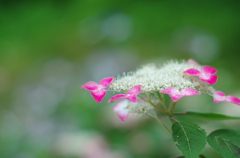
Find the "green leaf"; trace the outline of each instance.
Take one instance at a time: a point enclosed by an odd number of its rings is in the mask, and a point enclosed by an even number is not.
[[[212,146],[219,154],[225,158],[240,158],[240,132],[238,131],[231,130],[225,129],[221,129],[213,132],[207,137],[207,140],[210,146]]]
[[[173,134],[172,135],[174,141],[179,150],[181,150],[183,155],[187,158],[198,158],[205,146],[207,141],[206,132],[197,125],[193,123],[187,122],[180,122],[178,121],[174,123],[172,127]]]
[[[230,116],[225,115],[221,114],[213,113],[207,113],[195,112],[187,111],[189,112],[181,113],[176,113],[176,115],[185,115],[194,116],[201,117],[206,119],[215,120],[229,120],[236,119],[240,119],[240,117]]]

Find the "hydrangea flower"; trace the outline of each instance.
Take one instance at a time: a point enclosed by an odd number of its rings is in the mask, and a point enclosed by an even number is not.
[[[185,96],[187,96],[200,95],[201,93],[196,90],[192,88],[185,88],[181,91],[177,90],[179,89],[175,87],[171,87],[160,91],[162,93],[164,93],[169,94],[169,95],[175,103],[177,101],[181,98]]]
[[[201,71],[192,68],[185,71],[183,73],[195,76],[199,76],[199,77],[201,80],[206,82],[210,84],[211,85],[217,82],[218,76],[212,75],[214,74],[218,71],[214,68],[209,66],[203,66],[201,70]]]
[[[145,116],[150,116],[155,117],[156,113],[154,112],[157,110],[172,117],[176,103],[181,98],[187,96],[200,95],[202,92],[214,97],[214,103],[225,101],[235,104],[240,105],[240,99],[232,96],[227,96],[223,93],[214,89],[211,85],[217,82],[218,77],[214,75],[217,71],[215,68],[208,66],[201,66],[194,60],[191,59],[187,61],[170,61],[160,65],[153,64],[149,64],[141,67],[134,72],[125,73],[117,78],[112,77],[104,78],[98,83],[92,81],[88,82],[81,86],[82,89],[90,90],[93,97],[99,104],[108,91],[104,89],[109,86],[108,90],[121,93],[113,96],[107,101],[110,103],[122,99],[124,99],[117,103],[113,110],[118,113],[119,118],[124,121],[126,120],[129,113],[136,113]],[[173,102],[175,102],[174,107],[171,107],[172,103],[166,102],[163,94],[169,94]]]
[[[104,79],[100,80],[99,84],[93,81],[90,81],[84,84],[79,88],[89,90],[91,91],[90,95],[91,94],[97,103],[100,103],[106,94],[108,92],[103,88],[106,88],[111,84],[114,79],[114,77],[108,77],[106,78],[102,78]]]
[[[215,91],[214,95],[213,93],[214,103],[223,102],[228,102],[238,105],[240,105],[240,99],[233,96],[226,96],[223,92],[219,91]]]

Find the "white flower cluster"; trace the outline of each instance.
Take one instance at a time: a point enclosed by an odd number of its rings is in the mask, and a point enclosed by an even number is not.
[[[153,113],[155,109],[154,107],[147,102],[143,101],[144,100],[140,100],[136,103],[134,103],[129,101],[127,107],[125,108],[129,109],[130,112],[140,114],[145,117],[148,117],[149,113],[151,115],[153,115]]]
[[[124,92],[128,91],[131,87],[138,85],[139,85],[143,86],[141,87],[142,93],[149,93],[163,90],[170,87],[175,87],[180,89],[178,90],[181,90],[185,88],[194,88],[199,91],[207,93],[211,95],[214,91],[214,90],[209,84],[205,82],[200,80],[198,77],[189,75],[183,73],[184,71],[192,68],[196,69],[200,71],[201,70],[201,66],[194,65],[186,62],[186,61],[170,61],[158,66],[154,64],[150,64],[146,65],[139,69],[135,72],[130,72],[114,80],[110,86],[110,90],[111,89],[118,92]]]

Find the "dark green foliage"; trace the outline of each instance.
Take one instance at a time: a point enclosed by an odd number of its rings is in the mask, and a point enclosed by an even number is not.
[[[181,150],[183,155],[187,158],[198,158],[205,146],[207,141],[206,132],[197,125],[189,122],[175,122],[172,127],[173,134],[172,135],[174,141],[179,150]]]
[[[227,120],[236,119],[240,119],[240,117],[230,116],[225,115],[221,114],[214,113],[210,113],[194,112],[190,111],[185,113],[186,115],[195,116],[207,119],[214,120]]]
[[[225,129],[219,129],[221,130],[217,130],[211,133],[207,138],[208,143],[222,156],[225,158],[240,158],[240,132],[238,131],[231,130]]]

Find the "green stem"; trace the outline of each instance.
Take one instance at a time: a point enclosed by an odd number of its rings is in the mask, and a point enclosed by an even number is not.
[[[174,102],[173,106],[171,110],[170,114],[172,117],[177,103],[177,102]]]
[[[165,101],[164,94],[162,93],[160,93],[162,99],[165,104]]]
[[[162,112],[166,114],[166,111],[163,109],[159,107],[153,103],[149,100],[148,100],[143,97],[139,95],[137,96],[139,97],[143,100],[149,103],[157,109]]]
[[[179,121],[171,117],[169,117],[171,121],[172,120],[174,122],[179,122]]]
[[[173,102],[172,99],[168,107],[169,114],[172,108]]]
[[[155,97],[159,100],[160,104],[163,105],[164,108],[167,112],[167,107],[164,102],[163,103],[159,96],[155,91],[154,93]]]
[[[172,133],[172,132],[160,119],[156,116],[154,118],[168,131],[171,135]]]
[[[177,113],[173,113],[173,115],[187,115],[187,112],[179,112]]]

